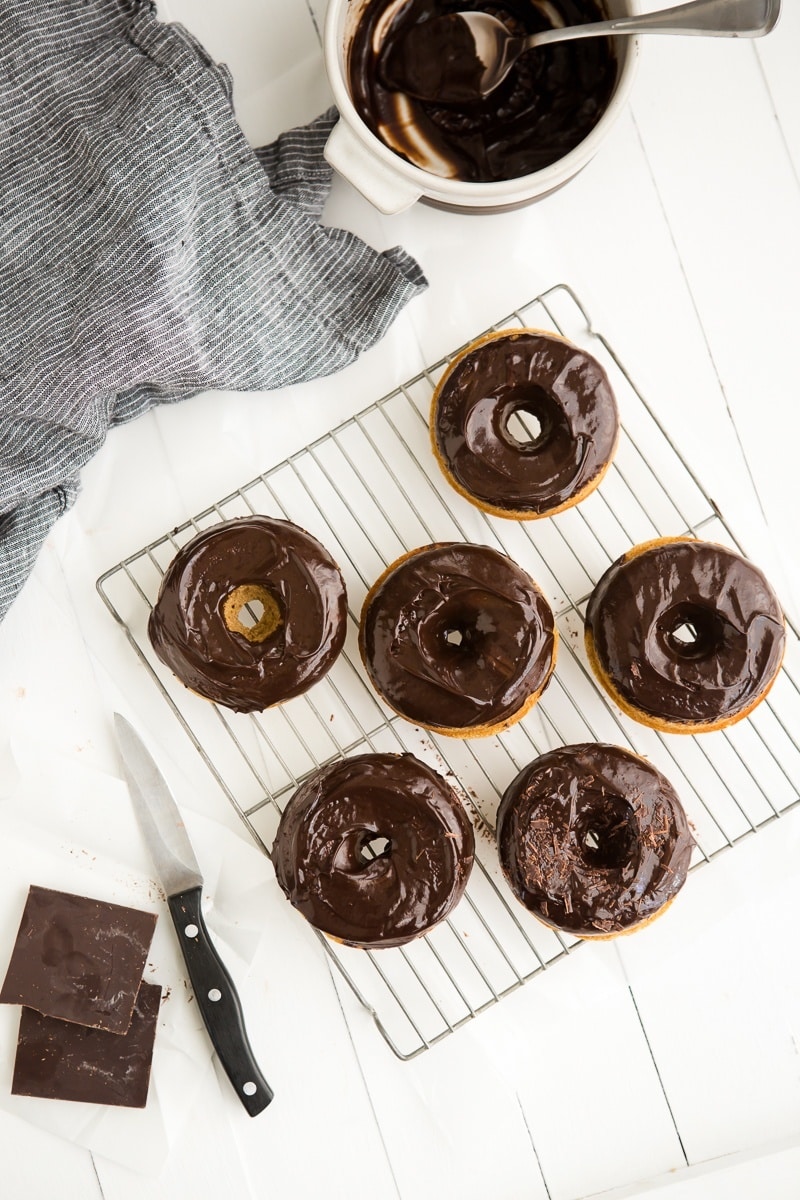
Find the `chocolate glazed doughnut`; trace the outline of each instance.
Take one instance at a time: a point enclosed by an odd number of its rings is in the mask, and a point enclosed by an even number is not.
[[[475,858],[472,826],[457,795],[440,775],[410,754],[366,754],[326,765],[300,785],[283,812],[271,854],[278,882],[294,907],[316,928],[349,945],[372,948],[399,946],[427,932],[447,916],[463,894]]]
[[[558,748],[541,756],[521,771],[503,795],[497,817],[497,843],[502,868],[516,897],[544,923],[583,938],[606,938],[637,929],[660,914],[684,885],[694,844],[682,805],[667,779],[648,762],[620,747],[590,743]]]
[[[258,711],[303,693],[328,671],[343,647],[346,631],[346,594],[341,572],[316,538],[289,522],[258,515],[224,522],[203,532],[180,550],[165,574],[147,630],[157,655],[183,683],[203,697],[242,712]]]
[[[433,450],[449,482],[468,500],[496,516],[529,519],[553,515],[584,499],[601,482],[617,447],[619,424],[616,402],[606,372],[596,360],[558,335],[528,329],[490,333],[474,342],[458,355],[434,391],[430,425]]]
[[[692,734],[721,728],[746,717],[765,696],[780,670],[785,647],[785,625],[781,606],[761,571],[735,552],[715,544],[686,538],[653,540],[636,547],[609,567],[593,590],[586,612],[585,637],[588,658],[599,680],[615,702],[628,715],[660,731]]]
[[[360,650],[367,672],[377,691],[400,716],[448,736],[471,737],[495,733],[518,720],[534,704],[546,686],[556,661],[557,635],[551,608],[534,582],[515,562],[489,547],[460,543],[444,543],[425,547],[399,558],[375,583],[365,599],[360,624]]]

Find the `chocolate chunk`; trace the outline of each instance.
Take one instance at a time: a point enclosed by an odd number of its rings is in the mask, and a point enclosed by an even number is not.
[[[120,1035],[129,1029],[156,921],[155,914],[32,885],[29,892],[6,977],[0,992],[0,1002],[25,1005],[47,1016]]]
[[[29,1007],[22,1008],[12,1088],[12,1094],[140,1108],[146,1105],[155,1035],[161,996],[161,987],[142,982],[137,995],[130,1026],[124,1036],[45,1016]]]

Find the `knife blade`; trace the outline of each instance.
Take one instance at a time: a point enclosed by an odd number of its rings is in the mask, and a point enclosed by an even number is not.
[[[203,877],[177,805],[161,772],[138,734],[125,718],[114,713],[115,730],[125,775],[136,816],[167,897],[168,905],[197,1003],[213,1046],[236,1093],[250,1117],[257,1115],[272,1101],[273,1093],[257,1064],[247,1036],[241,1004],[233,982],[210,938],[203,916],[201,904]]]

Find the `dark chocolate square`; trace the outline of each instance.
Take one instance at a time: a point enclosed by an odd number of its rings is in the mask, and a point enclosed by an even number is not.
[[[8,970],[0,994],[0,1002],[25,1005],[45,1015],[119,1035],[128,1031],[156,922],[155,914],[36,886],[30,888]]]
[[[161,996],[161,987],[142,982],[136,1000],[130,1026],[124,1036],[45,1016],[29,1007],[22,1008],[12,1088],[12,1094],[45,1098],[141,1108],[146,1105],[155,1035]]]

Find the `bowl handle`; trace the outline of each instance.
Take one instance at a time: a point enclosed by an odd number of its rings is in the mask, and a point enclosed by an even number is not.
[[[328,163],[381,212],[388,215],[399,213],[409,208],[422,194],[421,189],[403,179],[369,152],[349,126],[340,118],[329,135],[324,150],[324,156]]]

